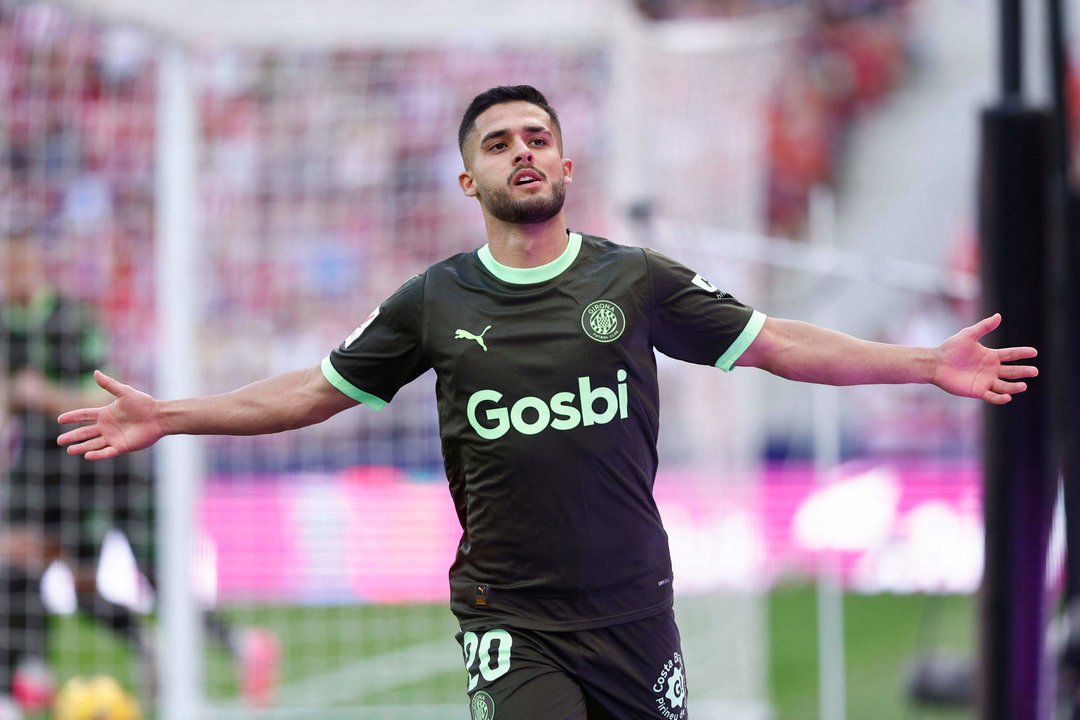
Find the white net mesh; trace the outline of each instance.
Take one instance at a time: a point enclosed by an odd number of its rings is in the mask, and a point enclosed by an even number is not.
[[[630,98],[615,92],[616,46],[595,39],[518,47],[491,39],[380,43],[196,44],[192,50],[198,122],[199,282],[187,299],[196,309],[200,391],[221,392],[274,373],[315,364],[405,279],[448,254],[477,247],[485,240],[479,211],[457,188],[456,124],[469,98],[492,85],[527,82],[541,88],[559,111],[575,177],[567,208],[572,227],[603,236],[622,224],[612,176],[642,168],[638,193],[664,216],[749,232],[764,227],[764,106],[788,44],[801,31],[796,15],[709,34],[684,27],[631,40],[648,63]],[[208,438],[203,489],[197,503],[196,592],[208,607],[206,690],[209,717],[242,717],[253,704],[272,717],[465,717],[464,676],[447,603],[446,573],[460,532],[441,472],[432,376],[425,376],[403,391],[378,417],[360,408],[310,429],[269,438]],[[3,120],[3,221],[32,227],[53,283],[94,307],[109,340],[109,365],[126,383],[153,388],[152,365],[157,333],[152,296],[156,55],[162,36],[47,4],[0,2],[0,90],[9,101]],[[763,543],[755,512],[753,454],[759,443],[754,381],[664,364],[665,425],[658,499],[671,533],[679,584],[678,609],[697,711],[704,716],[761,717],[765,713],[764,645],[760,579]],[[59,678],[104,671],[144,694],[125,649],[87,622],[59,621],[48,658]],[[732,265],[708,246],[639,225],[618,240],[655,245],[740,296],[753,297],[760,281],[750,266]],[[651,144],[626,149],[611,128],[636,121]],[[739,422],[719,426],[701,394],[720,401]],[[147,517],[128,537],[143,550],[151,533]]]
[[[93,466],[75,462],[55,445],[57,406],[101,402],[89,373],[96,364],[142,384],[150,381],[150,357],[138,349],[152,342],[154,327],[145,268],[151,256],[154,89],[151,63],[121,69],[112,62],[112,34],[80,22],[50,6],[0,3],[0,88],[4,109],[0,122],[0,209],[3,304],[0,334],[0,357],[4,362],[4,481],[0,605],[0,694],[12,694],[33,714],[48,709],[53,685],[77,674],[100,672],[115,676],[131,689],[143,690],[134,659],[148,657],[142,619],[152,603],[153,552],[152,491],[147,456]]]

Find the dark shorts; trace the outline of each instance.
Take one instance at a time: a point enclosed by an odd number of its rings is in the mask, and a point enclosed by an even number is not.
[[[472,720],[688,720],[686,685],[680,639],[672,611],[644,619],[592,630],[569,632],[521,630],[495,626],[456,634],[465,656]]]

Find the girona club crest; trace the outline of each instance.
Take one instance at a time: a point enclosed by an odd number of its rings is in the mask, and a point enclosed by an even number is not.
[[[588,336],[594,340],[605,343],[617,340],[622,334],[626,327],[625,315],[618,305],[608,300],[597,300],[586,307],[582,314],[581,322],[583,329]]]
[[[495,707],[493,698],[486,691],[477,691],[473,696],[470,705],[471,716],[472,720],[494,720],[495,714]]]

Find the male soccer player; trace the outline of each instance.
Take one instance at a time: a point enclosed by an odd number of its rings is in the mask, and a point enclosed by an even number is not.
[[[951,393],[1004,404],[1037,372],[1033,366],[1004,364],[1036,355],[1034,348],[987,349],[978,341],[1001,321],[996,315],[962,331],[934,349],[877,344],[800,322],[769,318],[737,301],[693,271],[648,249],[622,246],[568,229],[562,206],[574,165],[563,156],[560,122],[542,94],[530,86],[496,87],[476,97],[463,116],[458,140],[465,167],[458,181],[465,195],[478,199],[486,225],[487,245],[433,265],[378,306],[319,366],[275,376],[226,394],[163,402],[99,373],[97,381],[117,398],[108,406],[63,413],[60,423],[90,422],[58,438],[73,453],[100,460],[148,446],[167,434],[260,434],[307,426],[362,402],[378,411],[405,384],[434,367],[446,472],[463,531],[450,577],[452,609],[459,620],[473,720],[686,719],[688,710],[679,637],[672,613],[672,575],[667,539],[653,498],[659,401],[654,349],[681,360],[720,367],[755,366],[786,378],[839,385],[863,383],[933,383]]]

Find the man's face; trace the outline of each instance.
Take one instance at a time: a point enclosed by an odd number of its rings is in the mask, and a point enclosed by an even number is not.
[[[492,106],[478,116],[464,149],[466,169],[459,177],[459,183],[466,196],[477,197],[487,212],[498,220],[518,224],[543,223],[561,212],[565,198],[565,184],[571,182],[572,162],[562,157],[561,142],[547,112],[530,103],[518,101]]]

